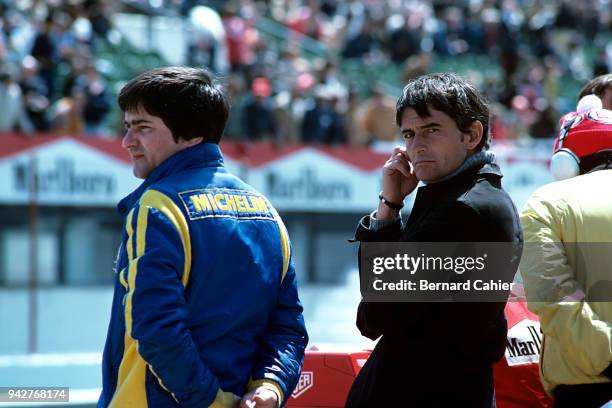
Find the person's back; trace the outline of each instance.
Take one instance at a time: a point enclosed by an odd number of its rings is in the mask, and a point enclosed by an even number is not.
[[[527,298],[543,303],[576,294],[576,301],[580,300],[580,291],[585,295],[585,313],[593,313],[602,322],[612,322],[612,280],[609,274],[612,257],[612,190],[608,188],[612,183],[612,169],[597,171],[546,185],[534,193],[522,212],[521,218],[525,235],[525,250],[522,265]],[[606,362],[591,359],[601,357],[599,353],[588,354],[578,353],[569,358],[566,342],[572,341],[567,332],[580,330],[580,323],[568,318],[565,324],[558,325],[554,332],[545,332],[546,346],[542,372],[545,387],[549,390],[558,384],[587,383],[606,381],[600,374],[604,367],[595,375],[595,367]],[[594,344],[580,344],[580,348],[596,350],[598,333],[587,339]],[[550,270],[540,270],[530,273],[529,266],[535,264],[549,265]],[[542,227],[547,229],[546,242],[540,243]],[[555,311],[540,310],[551,319]],[[582,363],[593,368],[592,373],[581,368]],[[558,285],[551,285],[549,279],[559,278]]]
[[[612,280],[609,275],[612,262],[612,192],[609,187],[612,181],[612,111],[601,109],[602,101],[593,95],[588,95],[579,102],[576,112],[570,112],[563,117],[551,162],[551,172],[557,181],[540,188],[529,198],[521,214],[521,223],[524,229],[525,245],[520,267],[524,282],[529,309],[538,315],[543,335],[543,346],[540,361],[540,373],[544,389],[555,397],[555,408],[577,407],[597,408],[612,399]]]

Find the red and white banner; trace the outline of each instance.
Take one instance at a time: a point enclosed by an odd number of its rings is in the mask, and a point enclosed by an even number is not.
[[[319,147],[300,145],[277,146],[269,143],[225,142],[221,144],[227,168],[258,189],[281,211],[304,212],[364,212],[375,208],[381,185],[380,170],[389,153],[362,148],[334,147]],[[33,200],[42,205],[83,206],[113,206],[142,182],[133,176],[129,155],[121,148],[119,140],[46,136],[28,136],[13,134],[2,134],[0,148],[0,205],[23,205]],[[536,188],[551,181],[548,169],[551,148],[548,142],[524,145],[507,143],[493,146],[504,175],[503,184],[519,208]]]

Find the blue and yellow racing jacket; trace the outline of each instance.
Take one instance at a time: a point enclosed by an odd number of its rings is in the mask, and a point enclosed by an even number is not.
[[[220,148],[215,144],[201,144],[178,152],[155,168],[140,187],[120,202],[118,208],[125,221],[122,241],[116,261],[116,282],[110,322],[103,358],[103,388],[98,407],[230,407],[233,398],[262,385],[276,392],[281,402],[287,399],[297,383],[308,338],[303,319],[287,232],[279,216],[266,198],[224,168]]]

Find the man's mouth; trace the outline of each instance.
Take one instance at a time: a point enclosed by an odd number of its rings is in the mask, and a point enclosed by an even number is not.
[[[414,163],[415,167],[416,166],[424,164],[433,163],[435,162],[432,160],[420,160]]]

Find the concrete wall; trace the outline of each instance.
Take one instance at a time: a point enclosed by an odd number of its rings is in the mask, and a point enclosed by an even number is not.
[[[83,287],[56,288],[40,289],[35,296],[37,312],[36,326],[36,353],[88,352],[102,352],[109,318],[112,299],[112,288],[108,287],[95,288]],[[0,355],[28,353],[30,308],[30,292],[23,288],[2,288],[0,292],[0,348]]]

